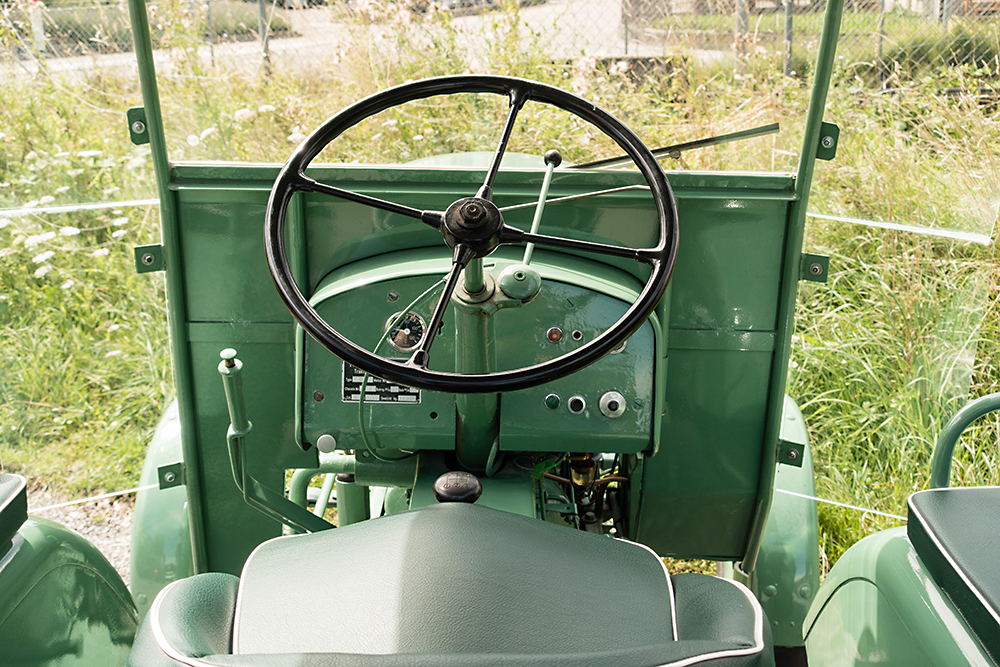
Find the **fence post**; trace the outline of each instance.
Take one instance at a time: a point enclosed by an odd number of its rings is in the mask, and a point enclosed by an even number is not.
[[[32,31],[32,38],[33,46],[36,52],[40,53],[46,49],[46,41],[44,29],[42,9],[43,5],[41,1],[36,0],[30,3],[29,15]]]
[[[785,12],[785,30],[784,53],[784,74],[791,77],[792,69],[792,58],[793,26],[794,0],[783,0]]]
[[[629,15],[631,11],[631,0],[622,0],[621,4],[624,45],[624,54],[628,55],[628,45]]]
[[[735,7],[735,19],[736,23],[734,40],[735,54],[738,68],[741,70],[745,67],[747,52],[747,42],[749,31],[749,0],[736,0]]]
[[[268,39],[269,25],[268,25],[266,4],[265,0],[258,0],[258,7],[259,11],[258,20],[264,68],[266,73],[270,74],[269,50]]]

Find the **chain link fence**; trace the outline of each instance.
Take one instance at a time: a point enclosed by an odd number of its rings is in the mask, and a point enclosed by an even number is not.
[[[474,63],[503,31],[519,32],[526,48],[543,50],[552,58],[630,59],[630,66],[648,67],[658,59],[681,54],[700,63],[729,65],[758,54],[769,54],[787,74],[807,72],[818,45],[825,3],[821,0],[523,0],[515,7],[516,0],[339,0],[325,5],[322,0],[281,0],[276,4],[238,0],[169,0],[148,5],[156,47],[200,46],[210,55],[261,68],[279,62],[336,63],[348,49],[413,49],[423,31],[422,49],[460,48]],[[1000,70],[1000,0],[847,0],[839,47],[842,62],[860,64],[883,76],[892,72],[910,76],[924,68],[963,64]],[[10,61],[103,56],[132,50],[126,4],[96,0],[21,1],[0,3],[0,58]],[[498,17],[498,9],[516,13],[515,23]],[[451,34],[434,33],[445,21]],[[401,31],[419,38],[400,41]]]

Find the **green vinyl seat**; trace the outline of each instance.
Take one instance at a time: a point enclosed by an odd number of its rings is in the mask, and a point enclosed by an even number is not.
[[[137,636],[129,665],[400,665],[475,665],[534,666],[773,665],[772,649],[763,610],[746,588],[732,582],[702,575],[669,575],[660,559],[646,547],[474,505],[451,503],[421,508],[317,534],[278,538],[262,544],[248,559],[240,578],[225,574],[206,574],[172,583],[155,600]]]
[[[997,563],[1000,552],[1000,487],[963,487],[924,490],[911,495],[908,501],[907,535],[915,551],[935,581],[944,591],[993,659],[1000,664],[1000,568]]]

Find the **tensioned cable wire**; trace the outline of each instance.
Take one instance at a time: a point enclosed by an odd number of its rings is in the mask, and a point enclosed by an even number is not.
[[[775,492],[814,501],[846,508],[862,512],[869,513],[892,518],[906,522],[908,518],[898,515],[879,511],[830,500],[823,499],[816,497],[785,490],[781,489],[775,489]]]
[[[29,513],[32,514],[48,510],[105,499],[145,490],[159,488],[159,484],[150,484],[125,490],[113,492],[76,500],[46,506],[39,508],[32,508]]]

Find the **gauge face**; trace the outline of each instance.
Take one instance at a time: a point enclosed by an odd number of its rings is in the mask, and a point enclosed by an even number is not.
[[[426,327],[424,320],[417,314],[409,311],[395,326],[391,326],[400,316],[399,312],[390,317],[386,323],[387,333],[387,339],[390,345],[397,350],[407,352],[414,350],[422,341]]]

